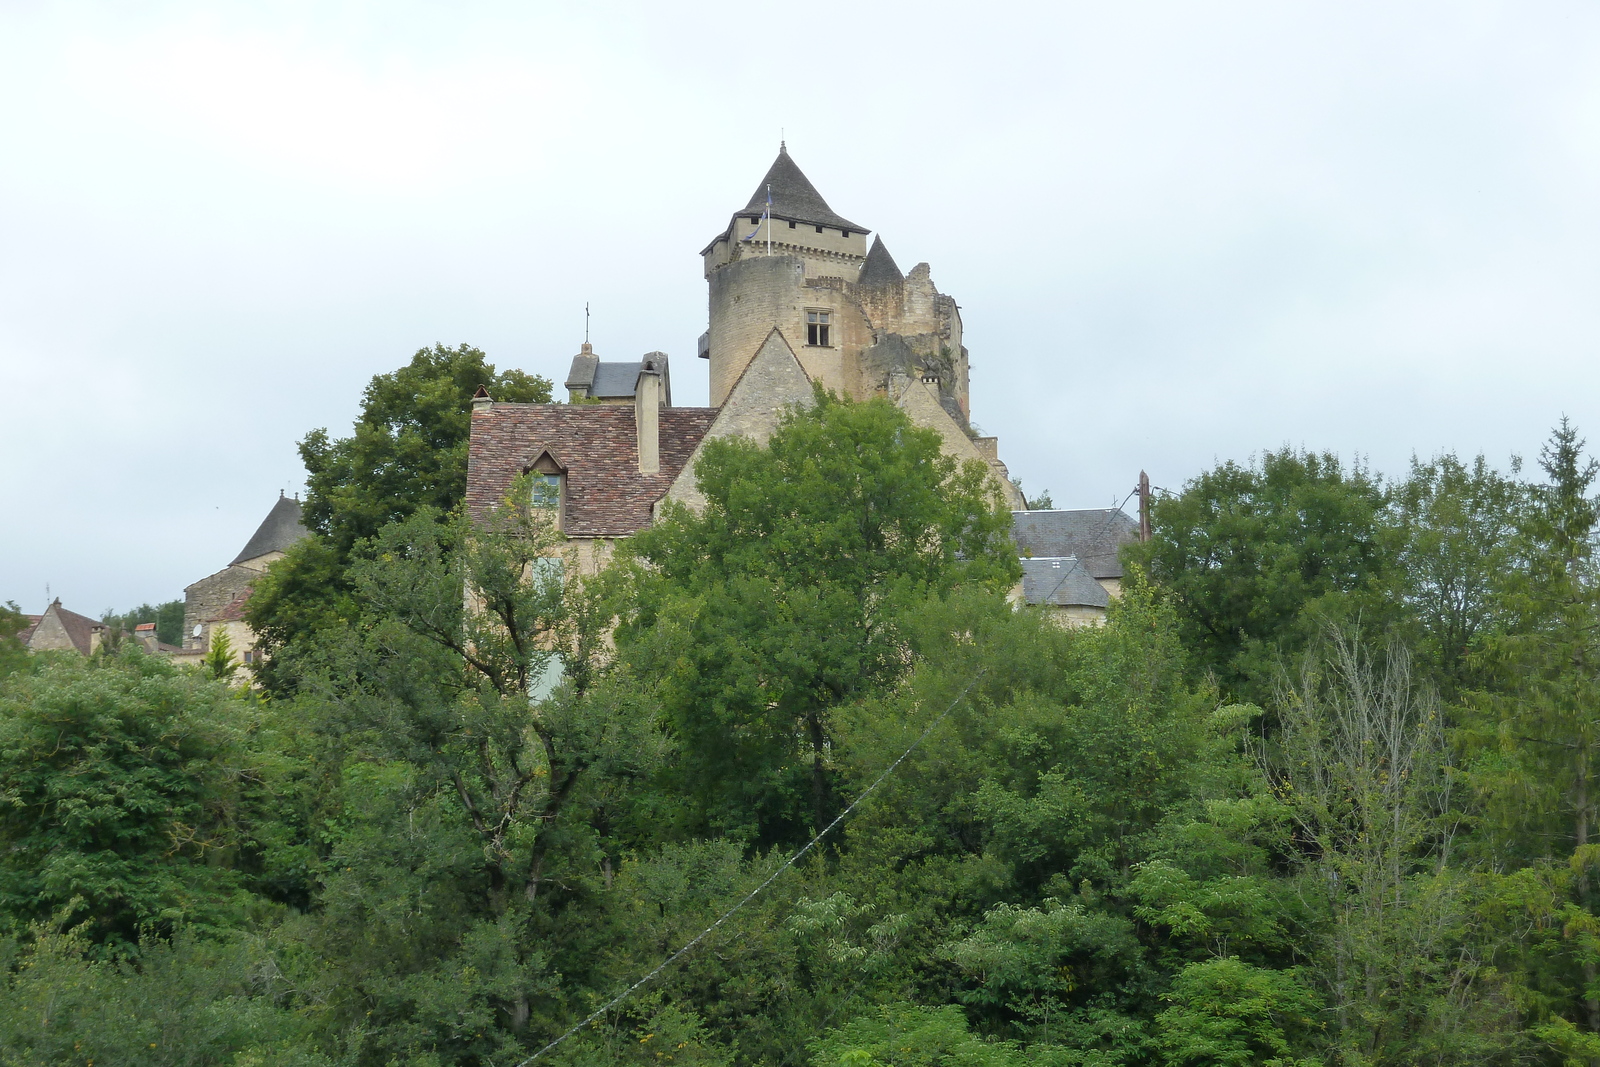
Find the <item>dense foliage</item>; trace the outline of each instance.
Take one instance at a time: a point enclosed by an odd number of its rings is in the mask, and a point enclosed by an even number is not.
[[[284,643],[266,693],[124,647],[96,658],[23,654],[0,628],[0,1064],[516,1065],[571,1031],[540,1063],[568,1065],[1184,1065],[1569,1064],[1600,1060],[1600,849],[1595,775],[1600,647],[1599,473],[1573,427],[1559,426],[1530,477],[1443,455],[1390,482],[1328,456],[1286,451],[1220,467],[1153,505],[1154,539],[1127,549],[1128,575],[1106,626],[1071,630],[1007,601],[1018,569],[982,468],[959,468],[891,405],[831,399],[789,414],[769,443],[713,442],[697,469],[707,507],[669,513],[598,575],[583,574],[520,484],[493,515],[467,520],[441,466],[344,486],[377,455],[407,463],[405,417],[422,429],[477,383],[443,350],[368,393],[372,428],[314,452],[320,534],[274,569],[265,619],[308,626],[315,643]],[[865,793],[848,818],[790,868],[785,859]],[[611,1000],[700,934],[692,949],[618,1002]],[[410,390],[421,399],[396,423],[379,417]]]
[[[401,521],[424,509],[443,514],[459,506],[465,496],[472,396],[480,387],[504,402],[550,403],[551,382],[515,369],[497,371],[480,350],[464,344],[420,349],[407,365],[391,373],[375,376],[364,391],[360,415],[349,438],[331,439],[325,429],[312,430],[299,444],[307,475],[303,520],[312,536],[300,540],[255,588],[245,617],[273,657],[258,679],[277,695],[291,694],[302,674],[329,667],[324,645],[361,614],[349,571],[357,542],[374,536],[388,523]]]

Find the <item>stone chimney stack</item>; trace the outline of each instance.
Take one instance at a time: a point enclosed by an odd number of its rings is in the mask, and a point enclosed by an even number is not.
[[[660,472],[659,414],[662,403],[662,374],[658,362],[648,355],[642,362],[635,390],[638,465],[640,473],[653,475]]]

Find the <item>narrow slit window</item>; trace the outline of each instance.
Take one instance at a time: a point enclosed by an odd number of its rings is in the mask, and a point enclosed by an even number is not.
[[[830,311],[810,310],[807,313],[807,346],[830,347]]]

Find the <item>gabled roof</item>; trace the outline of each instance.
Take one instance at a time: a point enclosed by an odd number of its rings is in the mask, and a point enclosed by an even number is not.
[[[48,607],[44,615],[39,617],[29,633],[30,640],[36,636],[47,620],[53,616],[70,643],[81,655],[88,656],[93,652],[93,634],[106,628],[101,621],[78,614],[61,606],[60,598],[56,598]]]
[[[1138,524],[1119,509],[1086,509],[1080,510],[1013,511],[1013,538],[1022,557],[1049,558],[1076,557],[1093,578],[1121,578],[1124,570],[1117,556],[1120,546],[1138,540]]]
[[[1084,606],[1104,608],[1109,605],[1109,595],[1103,586],[1088,572],[1080,561],[1073,557],[1040,558],[1022,559],[1023,577],[1023,598],[1027,604],[1048,604],[1054,606]]]
[[[472,410],[467,495],[469,513],[480,519],[501,503],[513,480],[548,450],[566,468],[562,505],[563,532],[572,537],[622,537],[650,525],[653,503],[662,496],[693,453],[718,412],[716,408],[660,408],[659,412],[659,473],[647,475],[638,471],[637,430],[633,405],[587,405],[495,403]]]
[[[904,282],[904,275],[882,241],[881,236],[875,236],[873,242],[865,259],[859,277],[858,284],[864,287],[875,287],[897,284]]]
[[[299,501],[285,496],[280,491],[280,497],[246,545],[230,564],[236,564],[274,552],[286,552],[291,545],[308,534],[302,523],[302,508]]]
[[[23,627],[14,635],[20,643],[26,646],[29,639],[43,617],[42,615],[27,614],[23,616],[25,621]]]
[[[780,144],[779,154],[758,186],[741,214],[747,215],[758,214],[766,210],[769,186],[772,200],[772,216],[786,220],[827,226],[864,233],[866,229],[835,213],[790,157],[784,144]]]

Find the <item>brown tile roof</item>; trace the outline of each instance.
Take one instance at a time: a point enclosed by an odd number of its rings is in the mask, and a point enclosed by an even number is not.
[[[152,622],[136,624],[134,628],[135,633],[154,631],[157,624]]]
[[[203,621],[214,622],[239,621],[243,619],[245,607],[253,588],[247,587],[214,615]]]
[[[100,621],[69,610],[61,606],[60,599],[56,598],[47,610],[47,615],[53,611],[71,643],[82,655],[89,656],[93,650],[92,636],[95,632],[106,630],[105,625]]]
[[[662,408],[659,413],[660,471],[654,475],[639,474],[634,406],[628,405],[495,404],[481,406],[472,411],[467,494],[468,512],[479,519],[502,500],[513,479],[536,462],[546,450],[566,472],[563,512],[564,533],[574,537],[621,537],[650,525],[652,508],[690,458],[716,416],[716,408]]]
[[[23,616],[25,623],[22,629],[17,632],[16,636],[19,642],[26,645],[33,632],[44,616],[28,614]]]

